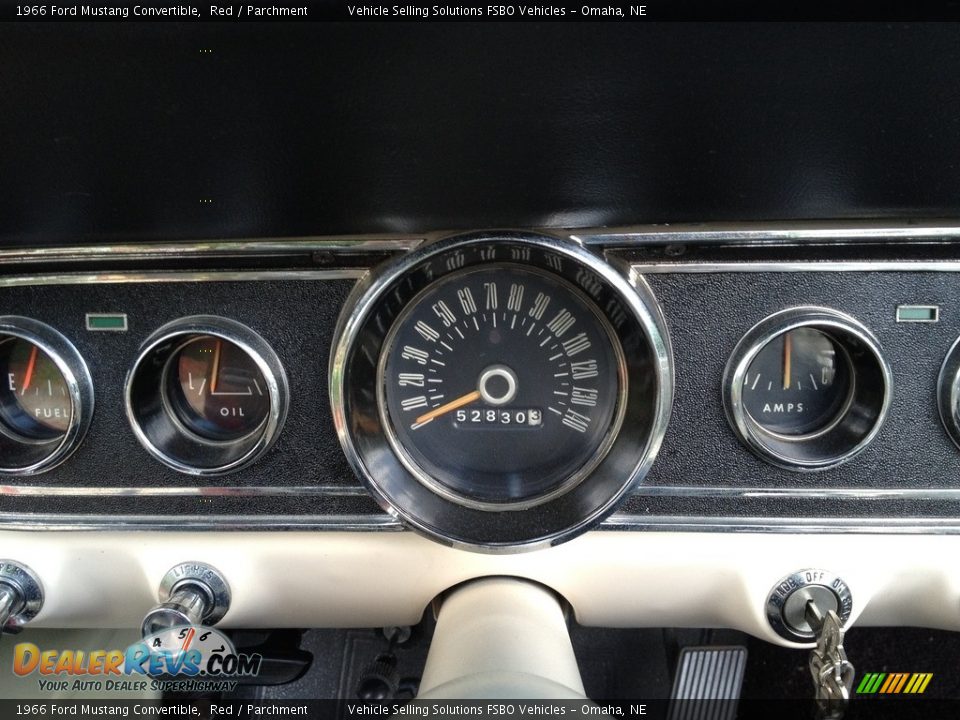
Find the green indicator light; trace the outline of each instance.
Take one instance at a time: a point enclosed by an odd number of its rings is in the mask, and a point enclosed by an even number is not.
[[[920,323],[936,323],[939,319],[939,306],[915,305],[899,305],[896,310],[896,321],[905,323],[909,322]]]
[[[89,331],[104,331],[123,332],[128,329],[127,316],[121,313],[88,313],[86,316],[86,329]]]

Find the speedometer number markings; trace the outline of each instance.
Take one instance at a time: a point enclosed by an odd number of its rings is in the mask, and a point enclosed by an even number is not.
[[[442,321],[445,327],[450,327],[456,323],[456,317],[444,301],[441,301],[433,305],[433,310]]]
[[[537,296],[533,305],[529,311],[529,316],[538,321],[542,319],[544,313],[551,300],[551,298],[543,293],[539,293]]]
[[[426,341],[435,342],[439,339],[440,334],[425,322],[421,320],[415,325],[415,329]]]
[[[429,358],[429,353],[420,349],[409,346],[405,346],[402,353],[403,359],[416,361],[419,365],[426,365]]]
[[[505,264],[484,272],[468,272],[438,281],[399,323],[388,364],[387,404],[397,416],[394,428],[415,462],[444,483],[469,495],[485,495],[490,490],[477,479],[497,472],[510,487],[500,488],[510,493],[518,481],[510,478],[509,469],[527,454],[537,460],[520,463],[553,469],[528,482],[545,484],[573,474],[593,457],[615,415],[619,377],[611,334],[584,296],[547,274]],[[422,387],[434,382],[435,389],[424,394],[409,395]],[[571,359],[593,348],[596,354],[591,359]],[[557,297],[563,304],[548,314]],[[506,299],[504,310],[499,304],[501,291]],[[445,400],[440,384],[454,400]],[[426,365],[427,373],[413,370]]]
[[[572,428],[578,432],[585,433],[590,423],[591,418],[578,412],[569,409],[564,416],[562,422],[566,426]]]
[[[568,310],[563,309],[547,324],[547,328],[552,332],[555,337],[559,338],[568,330],[573,326],[576,320]]]
[[[565,352],[568,357],[571,357],[591,348],[591,341],[587,338],[586,333],[579,333],[579,334],[566,341],[562,344]]]
[[[523,298],[524,288],[522,285],[516,284],[511,284],[508,299],[508,310],[518,313],[521,311]]]

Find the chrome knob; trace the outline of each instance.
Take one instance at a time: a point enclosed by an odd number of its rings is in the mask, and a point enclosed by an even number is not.
[[[160,602],[146,614],[141,627],[142,636],[147,637],[163,630],[185,625],[212,625],[221,620],[228,610],[231,596],[229,587],[223,576],[213,567],[203,563],[184,562],[168,571],[161,582],[159,593]]]
[[[44,597],[42,587],[37,577],[26,565],[10,560],[0,560],[0,631],[13,633],[19,631],[23,625],[33,619],[39,612],[43,604]]]

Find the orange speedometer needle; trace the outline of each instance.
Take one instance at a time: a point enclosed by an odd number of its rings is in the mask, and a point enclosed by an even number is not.
[[[785,390],[790,388],[790,384],[792,347],[792,338],[791,333],[788,332],[784,337],[784,349],[783,372],[783,389]]]
[[[23,386],[21,390],[21,396],[25,393],[29,386],[33,376],[38,353],[38,346],[34,345],[32,348],[25,374]]]
[[[218,339],[216,342],[212,370],[210,388],[211,394],[216,392],[219,370],[221,350],[222,341]]]
[[[436,408],[416,418],[415,423],[418,425],[428,422],[449,412],[469,404],[481,398],[480,391],[475,390],[458,398]]]

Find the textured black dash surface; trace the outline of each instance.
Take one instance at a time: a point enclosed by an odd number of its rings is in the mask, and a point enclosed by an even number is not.
[[[92,369],[97,405],[91,430],[77,453],[55,470],[33,478],[6,478],[5,484],[92,487],[284,487],[331,487],[334,494],[298,496],[269,495],[253,497],[103,498],[0,496],[0,513],[267,515],[381,515],[379,507],[361,491],[334,433],[327,392],[327,362],[335,321],[353,282],[345,281],[281,281],[25,287],[0,290],[2,313],[28,315],[52,324],[74,342]],[[659,456],[643,487],[770,488],[881,490],[960,488],[960,454],[942,428],[936,405],[936,380],[943,357],[960,333],[960,275],[952,273],[849,273],[677,274],[648,276],[667,317],[676,361],[676,393],[672,418]],[[721,378],[728,356],[742,335],[755,323],[778,310],[804,304],[825,305],[851,314],[874,332],[893,370],[894,392],[889,417],[876,439],[864,452],[839,468],[817,473],[797,473],[776,468],[751,455],[728,427],[722,408]],[[275,447],[252,466],[227,476],[200,480],[171,471],[150,457],[134,438],[123,411],[122,383],[142,341],[162,323],[190,314],[218,314],[244,322],[263,336],[275,349],[288,372],[292,396],[289,419]],[[921,498],[667,497],[645,495],[642,487],[619,506],[620,515],[731,518],[940,518],[960,516],[960,503]],[[85,312],[127,312],[131,327],[127,333],[90,333],[83,328]],[[901,303],[941,305],[939,324],[896,324],[894,307]]]
[[[95,411],[88,435],[76,453],[54,470],[31,478],[3,478],[8,484],[101,487],[159,486],[167,488],[207,486],[355,486],[359,484],[345,458],[334,431],[329,402],[327,377],[328,357],[335,323],[352,281],[207,282],[41,286],[10,288],[0,291],[0,314],[29,316],[50,324],[73,342],[90,367],[95,391]],[[287,421],[273,450],[249,467],[223,477],[198,479],[173,471],[152,458],[135,439],[124,412],[123,389],[125,376],[134,361],[141,343],[158,327],[172,320],[195,314],[219,315],[242,322],[264,337],[278,355],[287,372],[290,388],[290,408]],[[122,312],[128,315],[128,332],[88,332],[85,327],[86,312]],[[263,512],[279,509],[268,500],[249,502],[246,511]],[[0,497],[0,510],[12,507],[12,498]],[[311,503],[303,512],[324,511],[324,507]],[[73,509],[76,501],[64,499],[62,510]],[[220,502],[198,504],[198,511]]]
[[[662,449],[647,479],[647,484],[737,487],[940,488],[960,487],[960,453],[943,430],[936,404],[937,378],[943,358],[960,333],[960,273],[811,272],[807,273],[737,273],[648,275],[667,318],[676,364],[676,390],[672,416]],[[801,305],[825,306],[852,315],[874,333],[893,371],[893,401],[886,421],[873,443],[851,461],[834,469],[812,473],[800,473],[776,468],[752,455],[730,430],[722,407],[721,380],[725,364],[740,338],[755,324],[774,312]],[[932,324],[895,323],[895,309],[898,304],[932,304],[941,306],[940,322]]]

